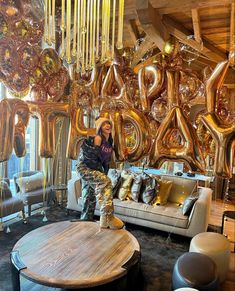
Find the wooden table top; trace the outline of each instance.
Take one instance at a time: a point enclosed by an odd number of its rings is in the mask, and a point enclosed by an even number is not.
[[[138,242],[134,236],[125,230],[118,230],[100,229],[99,223],[93,222],[76,221],[76,222],[64,221],[44,226],[30,232],[21,238],[14,246],[13,251],[18,251],[20,259],[28,267],[20,271],[21,275],[30,280],[37,283],[48,286],[66,288],[73,288],[71,287],[83,288],[96,286],[113,281],[125,275],[128,271],[122,266],[131,259],[135,251],[140,251],[140,247]]]

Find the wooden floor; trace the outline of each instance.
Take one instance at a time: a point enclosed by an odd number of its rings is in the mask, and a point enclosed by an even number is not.
[[[231,250],[231,253],[229,270],[226,281],[222,284],[219,290],[220,291],[234,291],[235,289],[235,255],[234,251],[235,235],[235,220],[229,219],[225,221],[224,228],[224,234],[226,234],[228,238],[231,242],[230,246]],[[209,224],[221,227],[222,219],[223,212],[227,210],[235,210],[235,203],[230,201],[214,200],[212,201],[211,214]]]

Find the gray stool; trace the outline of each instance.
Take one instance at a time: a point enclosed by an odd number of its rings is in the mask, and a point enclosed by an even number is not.
[[[173,270],[172,281],[172,290],[179,288],[188,287],[197,289],[201,291],[205,290],[208,291],[218,291],[219,284],[216,265],[212,259],[205,255],[198,253],[190,252],[184,254],[180,256],[176,262]]]

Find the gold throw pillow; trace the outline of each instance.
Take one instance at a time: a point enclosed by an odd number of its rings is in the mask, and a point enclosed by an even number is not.
[[[118,197],[120,200],[124,200],[130,197],[131,197],[131,187],[133,179],[133,178],[132,174],[129,173],[125,170],[123,170],[121,174],[121,185],[118,191]]]
[[[156,199],[154,200],[153,205],[165,205],[167,202],[173,183],[172,181],[167,180],[163,180],[159,179],[158,181],[159,185],[159,188]]]

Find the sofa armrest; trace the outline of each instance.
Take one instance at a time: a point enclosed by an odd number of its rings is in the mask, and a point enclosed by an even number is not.
[[[80,198],[81,194],[81,182],[80,177],[76,176],[77,177],[74,177],[68,181],[68,196],[67,207],[68,209],[77,210],[78,199]]]
[[[188,230],[194,233],[194,235],[198,233],[207,231],[207,226],[208,228],[210,214],[211,206],[212,194],[212,190],[209,188],[202,187],[200,188],[199,189],[199,197],[197,201],[196,201],[189,217],[189,226]]]

